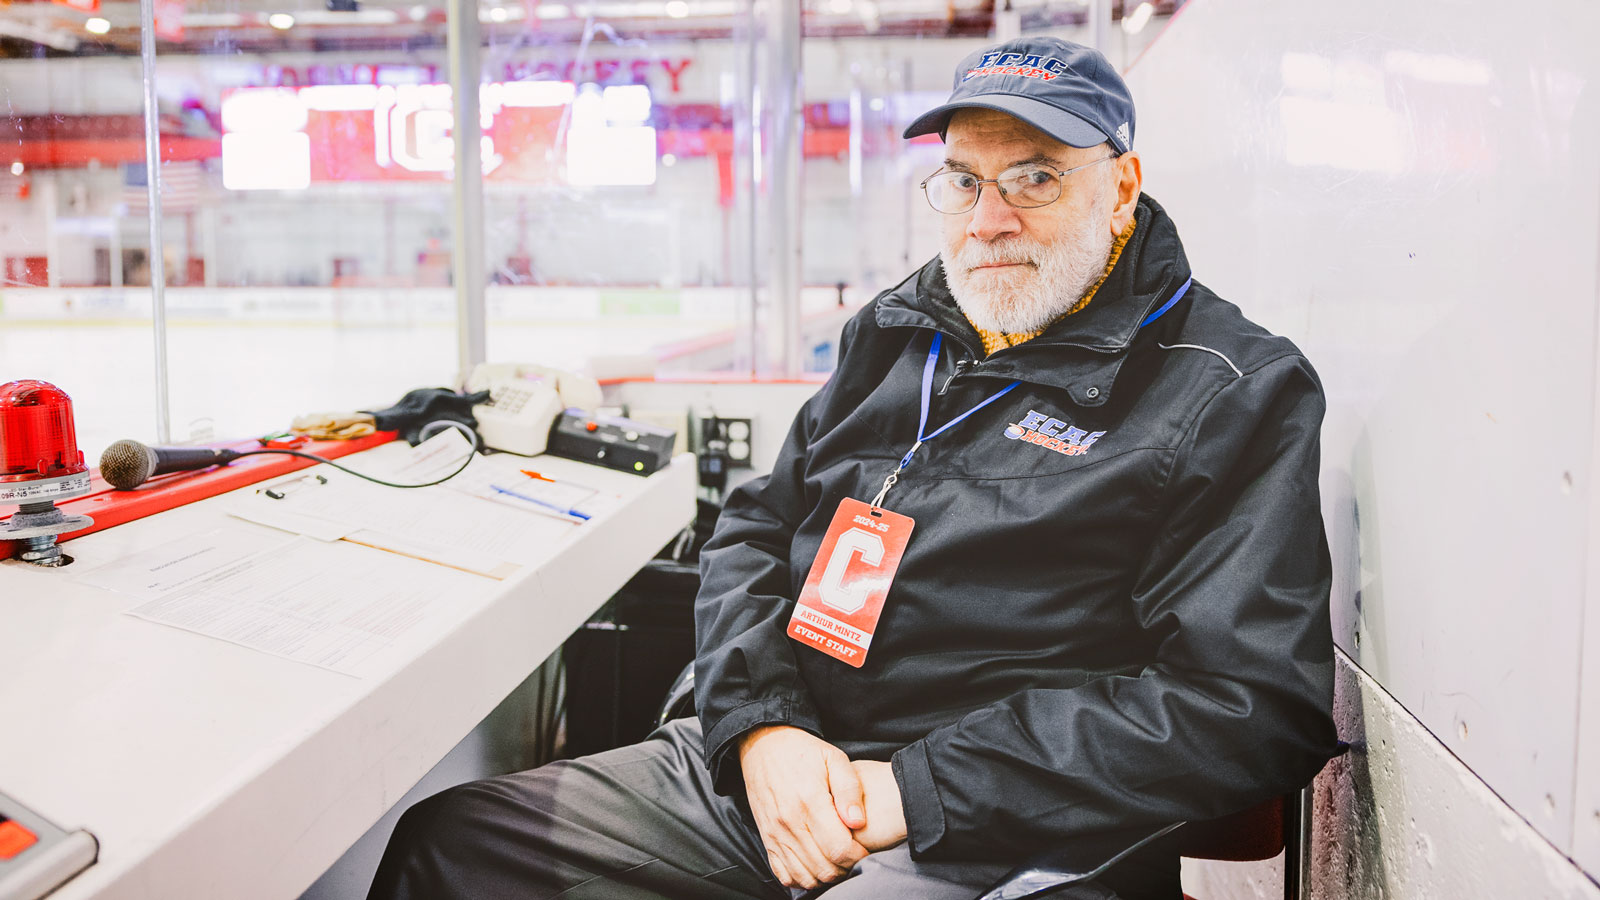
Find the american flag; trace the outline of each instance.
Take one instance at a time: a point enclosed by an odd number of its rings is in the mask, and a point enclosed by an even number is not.
[[[163,215],[194,210],[214,193],[213,178],[204,161],[171,161],[162,164],[160,176]],[[145,215],[148,209],[147,170],[143,163],[123,165],[123,187],[121,201],[128,215]]]

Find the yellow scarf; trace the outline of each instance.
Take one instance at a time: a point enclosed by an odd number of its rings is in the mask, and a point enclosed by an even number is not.
[[[1086,307],[1114,268],[1126,244],[1132,236],[1136,220],[1130,219],[1129,223],[1115,240],[1109,254],[1105,268],[1101,276],[1079,301],[1063,314],[1061,318],[1077,313]],[[1015,346],[1036,337],[1060,318],[1037,330],[1024,333],[1006,333],[982,329],[974,326],[983,343],[985,354],[989,355],[1001,348]]]

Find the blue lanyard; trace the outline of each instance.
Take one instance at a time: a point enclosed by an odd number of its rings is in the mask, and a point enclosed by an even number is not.
[[[1022,382],[1014,381],[978,404],[930,433],[926,429],[931,396],[931,387],[942,344],[942,333],[935,331],[925,363],[921,386],[918,439],[887,478],[871,505],[873,509],[879,508],[885,496],[898,480],[898,474],[908,466],[916,452],[922,445],[948,430],[1016,388]],[[1192,283],[1191,276],[1174,294],[1169,300],[1139,324],[1141,329],[1158,319],[1185,296]]]
[[[888,491],[898,480],[898,475],[911,461],[915,453],[922,445],[948,430],[1016,388],[1022,382],[1014,381],[978,404],[930,433],[926,431],[932,384],[942,343],[942,333],[935,332],[924,366],[921,388],[921,404],[918,429],[918,439],[901,460],[898,466],[886,479],[882,488],[871,504],[872,508],[879,508]]]
[[[899,469],[905,469],[920,446],[948,430],[1017,387],[1021,381],[1013,381],[1005,387],[931,433],[926,432],[927,420],[931,397],[931,387],[942,343],[942,333],[935,332],[923,371],[921,390],[921,405],[917,441],[900,462]]]
[[[1182,299],[1186,294],[1192,284],[1192,276],[1185,281],[1168,301],[1142,321],[1139,327],[1142,329],[1158,319]]]

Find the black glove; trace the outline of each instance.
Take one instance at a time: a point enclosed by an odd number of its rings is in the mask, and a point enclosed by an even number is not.
[[[436,421],[446,421],[459,423],[476,430],[477,424],[471,408],[490,399],[490,392],[486,390],[470,394],[458,393],[447,388],[420,388],[408,392],[392,407],[378,411],[369,411],[374,417],[377,430],[396,430],[413,447],[421,441],[420,432],[425,425]]]

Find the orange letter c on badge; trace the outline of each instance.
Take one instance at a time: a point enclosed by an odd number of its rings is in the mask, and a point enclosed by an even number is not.
[[[867,598],[868,586],[864,584],[843,585],[842,581],[854,554],[859,554],[863,562],[875,567],[882,562],[884,554],[884,543],[878,535],[859,528],[852,528],[839,535],[818,587],[820,598],[829,605],[846,613],[852,613],[862,608]]]

